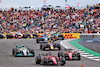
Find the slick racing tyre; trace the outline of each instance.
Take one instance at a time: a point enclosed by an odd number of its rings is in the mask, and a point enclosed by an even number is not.
[[[16,57],[16,54],[19,53],[17,49],[15,47],[12,51],[12,55]]]
[[[65,65],[66,61],[65,62],[65,58],[61,57],[60,60],[61,63],[62,61],[61,65]]]
[[[34,50],[32,49],[31,48],[30,53],[34,54],[33,57],[35,56]]]
[[[45,50],[45,47],[42,47],[42,50]]]
[[[36,43],[39,43],[39,41],[40,40],[36,39]]]
[[[57,44],[58,49],[61,50],[61,48],[60,44]]]
[[[39,56],[38,55],[35,59],[36,64],[40,64],[41,60],[41,57]]]
[[[63,52],[58,52],[58,57],[63,57]]]
[[[42,49],[42,44],[40,44],[40,49]]]
[[[77,60],[81,60],[81,58],[80,53],[77,53]]]
[[[45,65],[49,64],[48,63],[48,59],[44,57],[43,60],[42,64]]]
[[[62,37],[62,40],[64,40],[64,37]]]

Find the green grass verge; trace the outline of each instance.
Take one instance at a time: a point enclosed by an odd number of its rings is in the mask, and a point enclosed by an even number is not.
[[[98,53],[87,48],[83,46],[78,43],[80,41],[84,39],[77,39],[70,42],[70,43],[77,48],[82,50],[83,51],[88,52],[86,53],[93,54],[95,56],[96,56],[100,57],[100,53]]]

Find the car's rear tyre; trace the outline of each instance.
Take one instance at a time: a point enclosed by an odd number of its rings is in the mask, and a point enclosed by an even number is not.
[[[43,50],[45,50],[45,47],[42,47]]]
[[[24,34],[22,38],[27,38],[27,35]]]
[[[34,54],[33,55],[34,58],[35,54],[35,53],[33,49],[31,49],[30,53]]]
[[[12,51],[12,55],[15,56],[17,51],[17,49],[15,47]]]
[[[36,64],[40,64],[41,60],[41,57],[39,56],[38,55],[35,59]]]
[[[63,57],[63,52],[58,52],[58,57]]]
[[[7,39],[9,39],[8,36]]]
[[[76,60],[81,60],[81,58],[80,53],[77,53],[77,57],[78,59]]]
[[[40,49],[42,49],[42,44],[40,44]]]
[[[60,51],[61,49],[60,45],[59,47],[58,47]]]
[[[12,51],[12,55],[14,55],[14,48]]]
[[[30,34],[29,36],[28,34],[27,38],[31,38]]]
[[[61,50],[61,48],[60,44],[57,44],[58,49]]]
[[[43,58],[43,63],[41,64],[46,65],[48,64],[48,59],[47,58]]]
[[[81,60],[81,57],[79,55],[77,60]]]
[[[61,63],[62,61],[61,65],[65,65],[66,61],[65,62],[65,58],[61,57],[63,58],[60,58]]]
[[[39,43],[38,39],[36,39],[36,43]]]
[[[62,40],[64,40],[64,37],[62,37]]]

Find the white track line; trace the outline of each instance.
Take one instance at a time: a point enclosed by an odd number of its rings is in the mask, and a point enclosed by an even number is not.
[[[76,51],[78,51],[81,55],[82,56],[86,58],[100,62],[100,57],[95,56],[91,54],[84,52],[86,51],[81,51],[81,49],[79,49],[70,44],[70,40],[71,41],[76,39],[67,39],[60,42],[60,44],[65,48],[72,48]]]

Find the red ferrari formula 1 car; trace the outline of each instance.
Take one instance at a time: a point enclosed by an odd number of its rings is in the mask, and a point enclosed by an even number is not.
[[[40,45],[40,49],[43,50],[61,50],[61,48],[60,44],[49,42],[47,43],[41,43]]]
[[[65,62],[65,58],[61,57],[60,58],[56,56],[54,56],[50,53],[46,53],[48,54],[39,54],[39,56],[36,56],[35,60],[36,64],[47,65],[65,65],[66,61]]]
[[[78,52],[73,50],[74,49],[64,49],[64,51],[62,52],[58,52],[58,57],[62,57],[61,56],[65,58],[67,60],[73,60],[71,59],[81,60],[80,52],[79,54]]]

